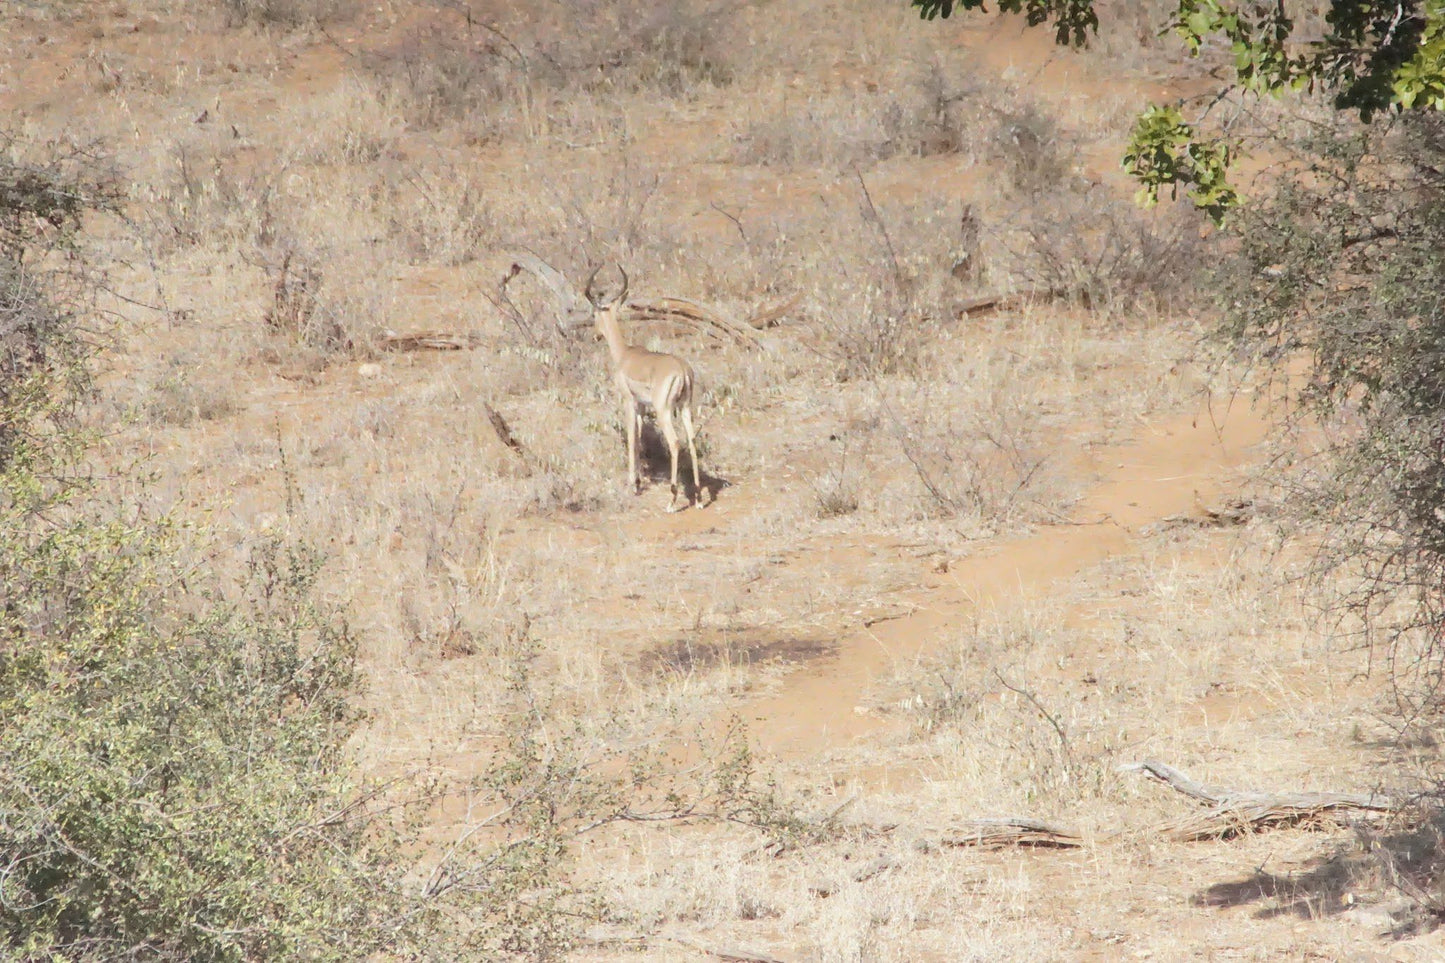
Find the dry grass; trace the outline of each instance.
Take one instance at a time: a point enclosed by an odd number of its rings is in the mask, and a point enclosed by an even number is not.
[[[1184,270],[1201,256],[1193,229],[1120,207],[1085,148],[1125,118],[1107,92],[1095,116],[1078,114],[1078,92],[1000,79],[968,22],[923,27],[903,8],[851,0],[766,7],[618,2],[558,8],[496,4],[340,10],[320,35],[304,5],[233,4],[244,30],[140,0],[91,19],[148,73],[107,89],[36,65],[0,97],[24,101],[36,133],[82,126],[112,135],[133,172],[133,224],[113,236],[135,265],[122,290],[146,303],[159,285],[168,314],[126,305],[103,389],[113,411],[132,414],[114,448],[150,453],[159,498],[213,530],[212,565],[231,568],[258,530],[281,527],[327,550],[327,592],[346,601],[364,643],[375,721],[358,752],[375,773],[432,765],[459,779],[488,765],[520,637],[540,644],[533,675],[558,707],[620,744],[701,729],[848,664],[850,641],[897,612],[945,612],[857,695],[864,734],[820,748],[795,742],[778,719],[750,720],[788,797],[816,817],[855,795],[843,833],[772,859],[744,829],[631,827],[586,844],[578,871],[607,898],[611,935],[648,937],[641,953],[602,942],[581,958],[678,959],[678,939],[763,946],[790,960],[1092,959],[1125,952],[1189,959],[1208,950],[1325,956],[1370,940],[1336,914],[1274,916],[1189,906],[1203,879],[1232,881],[1262,862],[1320,856],[1315,838],[1248,839],[1227,850],[1159,844],[1144,831],[1182,803],[1112,767],[1150,753],[1225,784],[1349,789],[1368,783],[1375,727],[1352,661],[1325,655],[1294,598],[1278,591],[1267,531],[1168,533],[1132,540],[1106,565],[1082,561],[1040,595],[984,606],[934,572],[940,560],[1065,537],[1101,474],[1130,457],[1129,438],[1189,405],[1201,381],[1189,363],[1198,331]],[[799,305],[750,352],[667,329],[634,331],[638,341],[687,356],[698,371],[703,467],[720,489],[714,508],[664,517],[665,486],[626,494],[620,416],[599,343],[559,333],[546,295],[517,282],[520,324],[492,304],[511,251],[525,246],[579,281],[596,262],[624,262],[639,296],[689,296],[741,317],[796,295]],[[927,845],[923,830],[974,816],[1021,813],[1070,821],[1090,835],[1085,854],[978,853]],[[1030,286],[1063,288],[1075,303],[960,318],[960,299]],[[379,354],[383,330],[467,332],[480,347],[459,353]],[[15,46],[59,21],[32,17],[0,27],[5,47]],[[491,431],[486,407],[501,411],[531,459],[518,458]],[[860,881],[853,870],[881,855],[890,868]],[[85,36],[57,41],[56,58],[87,48]]]

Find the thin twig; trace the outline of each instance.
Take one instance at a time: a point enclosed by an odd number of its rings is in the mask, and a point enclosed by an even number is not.
[[[908,287],[906,279],[904,275],[890,234],[875,205],[859,168],[855,166],[854,170],[870,215],[877,226],[884,241],[890,258],[896,282],[900,291],[906,291]]]
[[[739,218],[728,211],[717,203],[713,201],[710,205],[711,209],[728,219],[735,227],[745,246],[750,246],[750,242],[748,237]]]
[[[1027,699],[1053,728],[1058,735],[1068,765],[1072,768],[1074,764],[1073,756],[1066,731],[1056,717],[1048,711],[1033,693],[1025,689],[1013,685],[995,668],[993,674],[1005,688]]]

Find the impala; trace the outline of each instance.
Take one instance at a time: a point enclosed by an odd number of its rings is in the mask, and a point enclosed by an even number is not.
[[[673,355],[652,351],[626,343],[618,318],[628,290],[628,279],[624,269],[618,268],[622,278],[622,290],[610,300],[604,300],[593,288],[600,266],[588,278],[584,293],[593,309],[593,321],[597,331],[607,343],[612,365],[614,383],[622,397],[628,449],[629,480],[635,494],[642,490],[638,468],[638,437],[641,421],[641,404],[649,404],[668,446],[671,458],[671,498],[667,512],[677,511],[679,441],[675,422],[680,415],[688,446],[698,507],[703,508],[699,468],[695,447],[692,402],[694,375],[689,363]]]

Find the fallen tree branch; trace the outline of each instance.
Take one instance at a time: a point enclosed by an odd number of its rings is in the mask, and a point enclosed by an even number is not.
[[[1176,790],[1208,806],[1205,812],[1172,822],[1160,829],[1165,835],[1182,841],[1229,837],[1253,829],[1273,826],[1324,823],[1328,814],[1344,811],[1390,812],[1400,807],[1391,797],[1374,793],[1364,794],[1325,792],[1272,793],[1228,790],[1198,782],[1176,769],[1157,760],[1149,759],[1142,762],[1123,765],[1120,771],[1141,771],[1165,783]]]
[[[481,339],[477,334],[428,331],[402,335],[387,331],[376,344],[382,350],[397,351],[442,350],[448,351],[470,349],[481,343]]]
[[[1082,837],[1071,829],[1029,818],[1004,817],[971,820],[949,828],[938,837],[938,845],[946,847],[975,847],[993,849],[1015,846],[1042,848],[1076,848],[1083,845]]]
[[[1063,299],[1070,293],[1062,288],[1041,288],[1009,293],[1002,293],[982,296],[955,303],[953,309],[954,319],[963,319],[972,316],[979,316],[1038,303],[1050,302]]]

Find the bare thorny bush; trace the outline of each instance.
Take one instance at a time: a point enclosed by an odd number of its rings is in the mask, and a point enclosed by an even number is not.
[[[474,141],[485,142],[551,136],[556,117],[566,117],[573,102],[586,101],[599,115],[589,120],[619,129],[622,121],[611,101],[616,95],[643,93],[666,100],[690,97],[699,90],[727,86],[732,79],[725,6],[700,2],[662,5],[619,0],[552,10],[534,5],[507,6],[463,1],[437,5],[437,17],[397,43],[363,56],[364,69],[404,107],[412,122],[430,128],[465,120]]]
[[[19,446],[45,443],[41,435],[72,410],[89,378],[82,362],[101,333],[95,326],[100,296],[106,286],[104,276],[84,251],[79,237],[84,216],[118,211],[123,190],[115,164],[98,145],[69,142],[38,146],[24,144],[0,130],[0,468]],[[66,390],[56,393],[51,380],[58,377]]]

